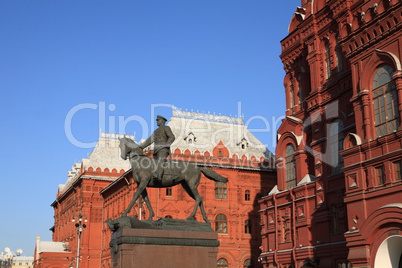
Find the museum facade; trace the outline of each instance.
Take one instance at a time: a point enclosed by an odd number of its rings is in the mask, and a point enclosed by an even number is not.
[[[284,86],[286,94],[286,117],[278,131],[278,143],[276,149],[278,183],[270,193],[261,200],[262,248],[260,260],[264,267],[355,267],[402,267],[402,204],[399,199],[402,188],[401,166],[402,156],[402,127],[400,123],[402,112],[402,70],[401,66],[402,52],[402,2],[397,0],[364,1],[360,0],[334,1],[315,0],[311,1],[303,0],[291,19],[288,35],[281,41],[282,51],[281,57],[285,71]]]
[[[258,259],[261,243],[258,199],[268,193],[276,183],[276,174],[273,154],[253,135],[248,131],[242,119],[233,117],[182,111],[174,108],[168,124],[176,138],[171,147],[171,160],[184,160],[208,168],[229,179],[228,183],[216,182],[208,179],[202,175],[198,189],[203,199],[206,213],[213,229],[217,232],[220,245],[218,249],[217,267],[259,267]],[[53,263],[55,268],[64,260],[64,267],[75,267],[78,258],[81,268],[103,267],[112,267],[110,245],[111,232],[105,220],[119,218],[130,202],[138,186],[133,180],[130,163],[121,159],[119,149],[119,138],[128,137],[134,140],[135,136],[102,133],[97,145],[87,159],[75,164],[70,172],[66,183],[59,186],[56,199],[52,204],[54,211],[53,242],[37,241],[35,256],[35,267],[47,267]],[[147,192],[155,214],[154,220],[161,218],[186,219],[194,208],[195,202],[180,185],[172,188],[148,188]],[[148,219],[149,211],[142,199],[133,208],[129,214],[141,219]],[[199,210],[196,215],[197,221],[203,221]],[[152,148],[144,151],[151,156]],[[49,245],[58,249],[55,253]]]

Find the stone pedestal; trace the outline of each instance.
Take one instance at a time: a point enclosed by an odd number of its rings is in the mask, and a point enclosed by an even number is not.
[[[205,268],[215,268],[219,242],[217,239],[217,234],[210,228],[209,224],[181,220],[163,219],[160,221],[150,222],[150,228],[125,228],[120,228],[112,234],[112,239],[110,243],[112,254],[112,267],[121,268],[133,268],[137,267],[154,268],[174,268],[178,267]]]

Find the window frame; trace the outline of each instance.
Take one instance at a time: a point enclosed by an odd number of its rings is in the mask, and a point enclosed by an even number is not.
[[[251,191],[249,190],[245,190],[244,195],[244,201],[251,201]]]
[[[219,258],[217,261],[217,268],[228,268],[229,266],[229,265],[228,261],[224,258]]]
[[[215,185],[215,199],[223,199],[223,200],[227,199],[227,184],[224,182],[216,182]]]
[[[295,146],[291,143],[289,143],[286,147],[285,164],[285,168],[286,188],[289,189],[295,188],[297,185],[296,166],[295,151],[296,153]],[[292,150],[290,153],[290,149]]]
[[[386,181],[386,178],[384,165],[379,165],[381,166],[376,166],[375,168],[376,184],[377,186],[381,186],[385,185]]]
[[[173,195],[173,191],[172,187],[166,187],[165,190],[165,195],[171,197]]]
[[[400,159],[392,162],[393,164],[393,171],[395,178],[395,182],[402,181],[402,159]]]
[[[344,136],[343,132],[344,126],[343,128],[343,123],[340,119],[336,119],[329,124],[328,135],[327,142],[328,140],[328,147],[330,154],[330,159],[329,159],[331,166],[331,174],[337,174],[341,173],[341,169],[344,165],[343,158],[340,154],[339,152],[343,150],[343,144]],[[336,133],[333,132],[335,131]]]
[[[215,231],[220,234],[227,234],[228,232],[228,224],[226,215],[221,213],[222,214],[218,214],[215,218]]]
[[[381,137],[389,134],[393,132],[397,131],[400,125],[399,110],[398,108],[399,104],[398,95],[396,88],[396,84],[392,76],[395,71],[393,67],[387,64],[383,64],[378,67],[375,72],[372,81],[372,90],[374,122],[376,137]]]
[[[244,233],[247,234],[252,234],[252,229],[253,231],[252,225],[252,221],[249,219],[248,219],[244,221]]]

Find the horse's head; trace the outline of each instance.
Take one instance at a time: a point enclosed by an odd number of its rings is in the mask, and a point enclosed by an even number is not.
[[[124,137],[118,140],[120,141],[119,146],[120,150],[122,159],[126,160],[129,153],[133,150],[140,150],[138,145],[132,140],[126,137]]]
[[[121,157],[121,158],[125,160],[127,159],[128,149],[126,145],[126,138],[122,138],[120,139],[119,137],[119,146]]]

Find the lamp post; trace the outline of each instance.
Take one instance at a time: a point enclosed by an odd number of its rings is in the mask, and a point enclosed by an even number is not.
[[[73,217],[72,222],[76,222],[75,225],[75,226],[77,229],[77,235],[78,235],[76,260],[76,268],[79,268],[80,253],[80,249],[81,235],[84,228],[86,228],[86,225],[87,219],[83,220],[83,218],[85,215],[80,214],[78,215],[77,216],[77,220],[74,218]]]

